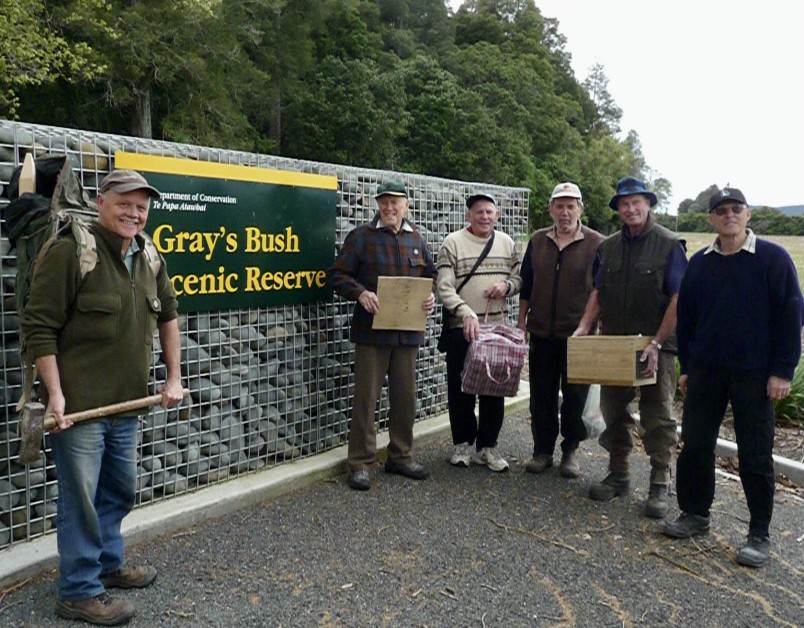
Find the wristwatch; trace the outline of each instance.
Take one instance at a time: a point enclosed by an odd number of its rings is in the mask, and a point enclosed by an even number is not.
[[[657,349],[657,350],[661,350],[662,348],[662,344],[658,342],[654,339],[652,339],[650,344],[654,345]]]

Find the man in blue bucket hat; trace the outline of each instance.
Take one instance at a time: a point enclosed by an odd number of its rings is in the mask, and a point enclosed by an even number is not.
[[[652,341],[639,357],[648,375],[656,375],[656,384],[640,387],[639,404],[640,419],[644,434],[642,440],[651,462],[649,493],[645,509],[645,516],[661,519],[667,514],[671,458],[678,441],[673,406],[676,384],[675,351],[676,304],[682,277],[687,265],[685,244],[677,235],[655,222],[649,209],[657,203],[657,197],[640,179],[626,176],[619,181],[609,206],[617,211],[623,223],[623,229],[602,241],[595,264],[595,287],[590,296],[582,319],[573,335],[586,335],[593,331],[599,317],[604,335],[643,335],[652,337]],[[608,501],[628,493],[630,484],[628,456],[633,448],[632,432],[636,422],[628,406],[636,398],[636,387],[601,386],[601,408],[606,426],[598,442],[609,451],[609,474],[601,481],[590,486],[589,495],[593,500]]]

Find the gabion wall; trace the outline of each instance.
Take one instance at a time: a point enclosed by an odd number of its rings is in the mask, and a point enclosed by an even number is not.
[[[141,419],[137,505],[166,498],[296,458],[313,455],[345,443],[354,385],[352,370],[354,351],[347,336],[353,304],[336,297],[327,303],[191,314],[180,316],[183,382],[192,391],[192,400],[177,410],[156,410]],[[404,179],[410,189],[411,207],[408,216],[424,232],[435,257],[445,235],[465,225],[464,198],[477,191],[490,191],[497,197],[502,215],[499,228],[523,243],[527,232],[528,190],[480,185],[421,176],[301,161],[265,155],[0,121],[0,214],[8,201],[5,190],[13,170],[29,151],[65,153],[70,157],[90,199],[94,199],[99,181],[113,168],[113,154],[118,150],[337,176],[339,187],[336,227],[336,248],[351,229],[370,220],[375,214],[373,195],[378,183],[391,177]],[[0,549],[52,531],[56,509],[57,483],[47,440],[39,461],[25,468],[16,463],[19,443],[15,405],[21,394],[18,324],[14,303],[15,254],[0,220],[0,271],[2,275],[2,378],[0,382]],[[446,410],[446,370],[443,356],[436,350],[439,310],[428,322],[427,339],[417,358],[418,391],[417,420],[433,416]],[[165,374],[157,342],[152,372],[154,390]],[[380,431],[387,426],[388,400],[385,388],[376,414]],[[511,323],[516,319],[516,300],[509,302]]]

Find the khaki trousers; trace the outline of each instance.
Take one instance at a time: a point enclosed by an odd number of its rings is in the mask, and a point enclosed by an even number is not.
[[[376,439],[375,414],[384,379],[388,375],[389,409],[389,436],[388,459],[404,464],[410,463],[413,440],[413,426],[416,412],[415,407],[416,398],[415,367],[418,346],[381,346],[357,344],[355,358],[355,394],[349,433],[347,463],[351,471],[362,470],[374,464],[376,457]]]
[[[673,406],[673,400],[677,383],[674,354],[660,350],[656,384],[640,387],[639,411],[641,425],[644,431],[642,441],[651,461],[651,483],[669,484],[672,454],[678,442]],[[632,431],[635,426],[635,419],[627,407],[636,397],[636,387],[601,386],[601,408],[606,426],[598,441],[610,454],[609,471],[617,473],[628,473],[628,457],[634,445]]]

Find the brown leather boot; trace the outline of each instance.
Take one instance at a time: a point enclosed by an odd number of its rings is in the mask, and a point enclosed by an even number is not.
[[[92,624],[108,626],[114,626],[126,623],[132,619],[136,612],[134,607],[129,601],[111,596],[105,592],[97,596],[82,600],[58,600],[54,611],[57,616],[68,619],[78,619]]]

